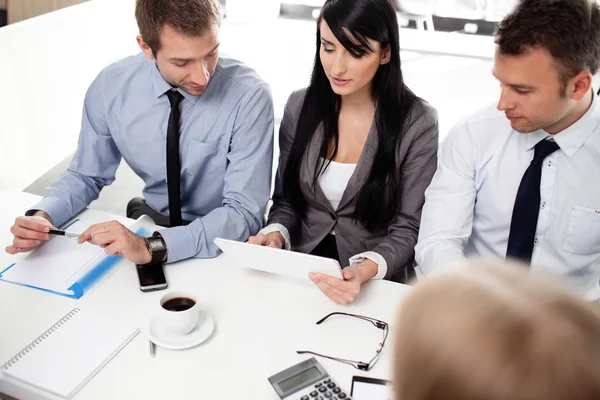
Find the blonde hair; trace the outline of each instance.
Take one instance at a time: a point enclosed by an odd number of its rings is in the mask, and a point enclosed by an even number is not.
[[[596,310],[545,277],[530,274],[524,266],[480,261],[454,271],[431,277],[417,285],[401,306],[397,323],[395,370],[396,400],[583,400],[600,399],[600,317]]]

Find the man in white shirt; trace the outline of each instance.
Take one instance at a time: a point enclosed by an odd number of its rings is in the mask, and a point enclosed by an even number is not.
[[[451,266],[467,257],[484,256],[518,258],[530,264],[531,270],[557,276],[591,301],[600,299],[600,99],[593,93],[592,80],[600,62],[600,10],[597,3],[587,0],[522,0],[513,12],[500,23],[497,30],[493,73],[502,86],[498,105],[480,111],[455,126],[440,150],[438,169],[427,191],[416,252],[416,260],[423,275]]]

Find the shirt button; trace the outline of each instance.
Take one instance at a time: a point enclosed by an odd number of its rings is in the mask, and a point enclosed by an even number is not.
[[[538,242],[538,238],[535,238],[534,240],[534,244],[537,244]]]
[[[544,209],[545,207],[545,202],[542,202],[541,204],[541,208]]]

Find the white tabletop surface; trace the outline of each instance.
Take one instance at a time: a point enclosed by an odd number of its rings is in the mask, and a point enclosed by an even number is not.
[[[125,321],[140,328],[142,332],[76,394],[75,399],[278,399],[266,378],[311,356],[296,354],[296,350],[311,350],[331,355],[368,362],[373,355],[381,338],[381,331],[368,323],[350,318],[338,318],[317,326],[315,322],[330,312],[337,311],[356,313],[390,322],[390,336],[379,361],[370,372],[359,371],[350,366],[321,358],[317,358],[334,380],[349,393],[353,374],[389,379],[392,373],[394,325],[397,306],[409,287],[386,281],[372,281],[364,285],[358,299],[351,305],[342,306],[330,301],[311,282],[230,266],[223,255],[214,259],[192,259],[164,266],[170,290],[190,290],[198,296],[199,303],[214,319],[216,327],[211,339],[192,349],[175,351],[158,348],[154,359],[149,354],[148,330],[150,319],[159,312],[159,299],[166,291],[147,293],[140,292],[134,265],[123,259],[81,299],[75,300],[0,281],[0,365],[7,361],[46,329],[75,306]],[[24,193],[0,190],[0,244],[0,269],[24,257],[7,255],[3,249],[12,239],[9,229],[15,218],[38,200],[37,196]],[[80,215],[89,220],[111,220],[114,216],[87,209]],[[7,391],[7,387],[0,382],[0,391]]]

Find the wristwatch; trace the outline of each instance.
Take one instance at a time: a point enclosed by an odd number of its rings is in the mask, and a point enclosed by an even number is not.
[[[166,244],[162,236],[157,231],[151,237],[145,238],[146,247],[149,252],[151,256],[151,263],[162,263],[167,253],[167,249]]]

